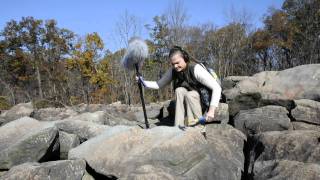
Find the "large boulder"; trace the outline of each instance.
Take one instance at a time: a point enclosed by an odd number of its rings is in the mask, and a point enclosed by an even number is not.
[[[77,112],[81,113],[85,112],[89,112],[104,111],[110,104],[109,105],[103,104],[89,104],[82,103],[72,106],[72,109],[76,111]]]
[[[311,64],[309,65],[305,65],[299,66],[281,71],[267,71],[256,74],[239,82],[234,88],[225,90],[222,92],[225,94],[227,101],[229,105],[230,113],[233,117],[239,110],[244,110],[266,105],[280,105],[288,108],[289,110],[293,105],[293,100],[298,99],[306,99],[315,100],[320,99],[320,64]]]
[[[6,124],[0,127],[0,169],[9,169],[13,166],[26,162],[32,162],[43,161],[48,160],[56,155],[55,152],[58,148],[56,147],[58,138],[58,131],[56,127],[49,123],[43,123],[28,117],[24,117]]]
[[[216,144],[211,144],[206,141],[204,137],[197,128],[187,128],[184,132],[176,127],[169,127],[161,126],[146,130],[140,128],[121,126],[115,126],[107,131],[83,143],[79,146],[69,151],[69,159],[85,159],[89,166],[97,172],[106,176],[111,176],[124,179],[146,179],[152,177],[156,179],[164,179],[162,178],[174,179],[241,179],[241,171],[243,164],[239,165],[230,161],[229,155],[235,153],[233,149],[229,149],[222,141],[218,143],[222,147],[215,147]],[[231,146],[229,140],[227,143]]]
[[[229,111],[228,104],[224,103],[219,103],[219,105],[215,112],[214,118],[215,116],[214,120],[223,123],[221,124],[225,124],[229,123]]]
[[[291,113],[293,117],[296,121],[305,122],[313,124],[320,125],[320,102],[315,101],[306,99],[303,99],[299,100],[295,100],[294,102],[296,106],[291,112]]]
[[[149,179],[156,180],[164,180],[162,179],[169,180],[180,180],[187,179],[187,177],[183,178],[180,177],[176,175],[173,175],[173,173],[169,173],[160,168],[155,167],[151,165],[143,165],[135,170],[133,173],[129,174],[128,179],[133,180],[151,180]],[[167,171],[169,171],[168,169]]]
[[[320,132],[311,130],[291,130],[287,131],[273,131],[265,132],[258,134],[253,137],[252,144],[253,148],[248,155],[247,161],[248,163],[248,175],[252,175],[257,178],[253,179],[265,179],[267,175],[269,178],[273,177],[276,179],[287,179],[282,177],[289,173],[298,170],[293,167],[299,167],[303,165],[302,163],[314,163],[319,165],[320,159],[320,145],[319,147]],[[301,162],[298,166],[294,165],[292,167],[291,161]],[[290,161],[290,163],[280,164],[276,164],[282,161]],[[273,173],[278,173],[281,168],[284,171],[277,176]],[[308,172],[308,168],[303,171]]]
[[[66,159],[68,158],[68,154],[69,150],[79,145],[80,143],[79,137],[78,136],[74,134],[70,134],[63,131],[59,131],[59,135],[60,151],[60,159]]]
[[[236,84],[243,80],[248,78],[248,76],[229,76],[225,78],[224,78],[221,85],[223,90],[230,89],[236,86]]]
[[[62,180],[81,180],[83,177],[86,171],[86,164],[84,160],[64,160],[62,161],[54,161],[42,163],[32,162],[26,163],[16,166],[13,167],[1,177],[0,178],[0,179],[7,180],[30,179],[39,179]]]
[[[69,117],[78,115],[79,113],[71,108],[55,108],[49,107],[51,108],[45,108],[39,109],[33,110],[35,111],[31,114],[31,118],[32,117],[38,120],[43,121],[54,121],[64,119]]]
[[[1,114],[0,117],[6,120],[6,122],[7,122],[18,119],[25,116],[30,116],[34,110],[33,106],[31,102],[27,103],[21,103],[14,106],[10,109]]]
[[[106,124],[106,112],[102,111],[98,111],[94,112],[86,112],[73,116],[70,117],[63,120],[78,120],[91,122],[99,124]]]
[[[261,161],[276,160],[288,160],[304,162],[316,163],[320,163],[320,145],[319,147],[320,132],[311,130],[296,130],[292,131],[279,131],[265,132],[259,135],[256,135],[256,142],[257,144],[255,148],[256,156],[256,163]]]
[[[158,117],[163,106],[162,104],[152,103],[148,105],[147,104],[146,109],[147,117],[151,119],[157,118]],[[142,106],[139,106],[135,108],[135,116],[138,121],[144,121],[144,116]]]
[[[7,174],[5,173],[9,170],[0,170],[0,180],[2,175],[3,176],[5,174]]]
[[[308,180],[313,180],[320,179],[320,165],[318,164],[310,163],[306,163],[295,161],[283,160],[279,160],[281,161],[267,161],[263,162],[255,167],[254,177],[253,179],[265,180],[270,179],[285,180],[292,179],[301,180],[299,179]]]
[[[137,105],[135,106],[131,105],[119,104],[113,104],[111,105],[110,105],[105,109],[106,113],[106,124],[111,126],[122,125],[130,126],[134,126],[139,125],[137,126],[145,127],[145,120],[143,111],[142,106]],[[157,122],[158,124],[159,120],[158,119],[161,113],[161,111],[163,107],[163,103],[155,104],[157,103],[153,103],[146,105],[146,111],[148,120],[151,127],[154,127]]]
[[[230,175],[231,179],[236,179],[240,177],[244,171],[244,165],[245,159],[243,151],[247,138],[242,132],[236,129],[229,125],[223,124],[207,124],[206,127],[206,138],[210,146],[212,151],[214,151],[215,158],[212,158],[212,160],[216,160],[214,168],[218,174],[219,171],[221,175],[228,173],[228,171],[231,171]]]
[[[112,108],[108,109],[106,109],[106,119],[105,124],[109,126],[125,125],[128,126],[135,126],[142,123],[140,123],[138,122],[135,116],[134,112],[132,112],[125,110],[122,111],[118,109],[116,110]]]
[[[2,117],[0,117],[0,126],[1,126],[7,123],[8,122],[10,122]]]
[[[54,122],[56,127],[60,130],[58,131],[63,131],[70,134],[74,134],[78,136],[80,140],[81,143],[91,138],[96,136],[109,129],[110,127],[105,125],[97,124],[92,122],[76,120],[63,120],[59,121],[56,121]]]
[[[303,122],[294,122],[290,123],[292,124],[294,130],[313,130],[320,131],[320,125],[316,125]]]
[[[252,135],[267,131],[280,131],[285,130],[292,129],[292,126],[290,122],[290,118],[288,116],[289,113],[286,108],[279,106],[273,106],[269,105],[271,106],[264,106],[264,107],[247,110],[240,110],[240,112],[235,116],[234,121],[235,127],[240,130],[244,133],[248,135]]]

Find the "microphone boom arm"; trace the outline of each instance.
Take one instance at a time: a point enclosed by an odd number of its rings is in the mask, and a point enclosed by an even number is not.
[[[149,129],[149,122],[148,122],[146,110],[145,105],[143,93],[141,81],[138,81],[138,86],[139,88],[141,101],[144,115],[146,128]],[[139,78],[141,75],[139,71],[139,65],[137,62],[135,65],[136,70],[136,74]]]

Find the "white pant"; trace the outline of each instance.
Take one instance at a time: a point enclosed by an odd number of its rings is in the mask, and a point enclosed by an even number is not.
[[[198,92],[194,90],[190,91],[183,87],[180,87],[175,89],[176,102],[175,115],[175,126],[191,126],[197,123],[200,116],[201,117],[202,116],[202,112],[200,100],[200,96]]]

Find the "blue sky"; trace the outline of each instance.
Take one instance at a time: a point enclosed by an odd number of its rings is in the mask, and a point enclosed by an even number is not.
[[[113,51],[120,48],[120,44],[115,42],[116,23],[120,21],[120,17],[127,11],[128,14],[139,18],[142,24],[151,24],[154,16],[164,14],[174,0],[5,0],[1,2],[0,11],[0,31],[4,28],[6,23],[12,19],[20,21],[22,17],[31,16],[41,20],[54,19],[58,22],[58,27],[62,28],[66,28],[83,37],[86,33],[98,32],[104,41],[106,48]],[[251,14],[252,22],[256,28],[262,26],[261,18],[266,14],[269,7],[280,8],[284,0],[182,0],[189,18],[187,22],[190,25],[198,25],[210,22],[219,27],[224,26],[229,20],[226,16],[232,8],[239,13],[244,10]],[[146,31],[141,33],[142,37],[147,37]]]

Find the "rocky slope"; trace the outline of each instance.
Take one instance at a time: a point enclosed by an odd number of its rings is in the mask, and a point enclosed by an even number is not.
[[[0,114],[0,179],[149,179],[235,179],[320,179],[320,64],[301,66],[277,72],[262,72],[250,77],[228,77],[222,82],[226,102],[221,102],[216,115],[217,122],[206,125],[206,138],[201,134],[198,128],[188,128],[184,130],[172,126],[173,122],[173,105],[171,101],[146,105],[147,112],[151,128],[146,130],[141,106],[130,106],[117,103],[106,105],[81,105],[63,108],[56,108],[34,109],[31,103],[21,103]]]

